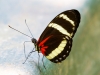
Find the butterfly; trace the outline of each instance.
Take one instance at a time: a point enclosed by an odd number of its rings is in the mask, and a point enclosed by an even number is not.
[[[76,32],[80,22],[80,18],[81,19],[79,11],[75,9],[71,9],[73,10],[68,10],[61,13],[56,16],[48,25],[41,35],[37,41],[35,38],[32,38],[32,42],[34,43],[36,51],[38,51],[38,52],[43,54],[47,59],[54,63],[58,63],[61,62],[67,58],[65,57],[68,57],[72,47],[73,38]]]
[[[30,56],[32,52],[38,51],[38,53],[42,53],[47,59],[54,63],[58,63],[61,62],[67,58],[65,57],[68,57],[72,47],[73,38],[76,32],[80,22],[81,17],[79,11],[75,9],[71,9],[73,10],[67,10],[57,15],[48,25],[41,35],[37,41],[36,39],[25,34],[19,31],[14,28],[12,28],[10,25],[9,27],[29,37],[32,38],[32,43],[34,43],[35,49],[35,51],[31,51],[28,56]],[[30,28],[27,25],[28,29]],[[27,58],[26,61],[28,58],[27,56]]]

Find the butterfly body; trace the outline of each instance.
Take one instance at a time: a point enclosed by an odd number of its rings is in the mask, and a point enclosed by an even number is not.
[[[80,13],[76,10],[72,9],[74,10],[68,10],[61,13],[56,16],[48,25],[41,35],[38,41],[35,41],[37,40],[33,38],[32,42],[33,42],[35,46],[37,51],[42,53],[46,58],[55,63],[57,63],[61,62],[66,59],[66,58],[69,54],[71,50],[72,44],[72,39],[79,25],[80,21]]]

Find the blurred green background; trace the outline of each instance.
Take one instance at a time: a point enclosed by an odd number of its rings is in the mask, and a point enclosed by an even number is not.
[[[80,11],[81,15],[81,22],[76,34],[74,37],[73,41],[73,45],[72,50],[69,56],[65,61],[60,64],[53,64],[53,63],[51,64],[47,59],[45,63],[47,67],[48,64],[51,65],[46,71],[45,68],[41,74],[44,75],[100,75],[100,45],[99,47],[100,43],[100,0],[89,0],[85,3],[84,7],[82,7]],[[47,65],[46,63],[47,61]]]

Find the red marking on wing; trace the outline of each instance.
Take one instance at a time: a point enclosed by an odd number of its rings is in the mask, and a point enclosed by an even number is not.
[[[52,36],[50,36],[46,38],[41,42],[40,42],[38,46],[39,46],[41,51],[44,56],[45,54],[45,52],[48,47],[49,46],[44,46],[44,43]]]

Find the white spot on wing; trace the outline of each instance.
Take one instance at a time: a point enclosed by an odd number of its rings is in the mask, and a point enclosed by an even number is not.
[[[66,55],[63,55],[64,58]]]
[[[62,60],[62,58],[58,58],[61,60]]]
[[[58,62],[58,60],[55,61]]]
[[[67,52],[68,54],[68,51]]]

